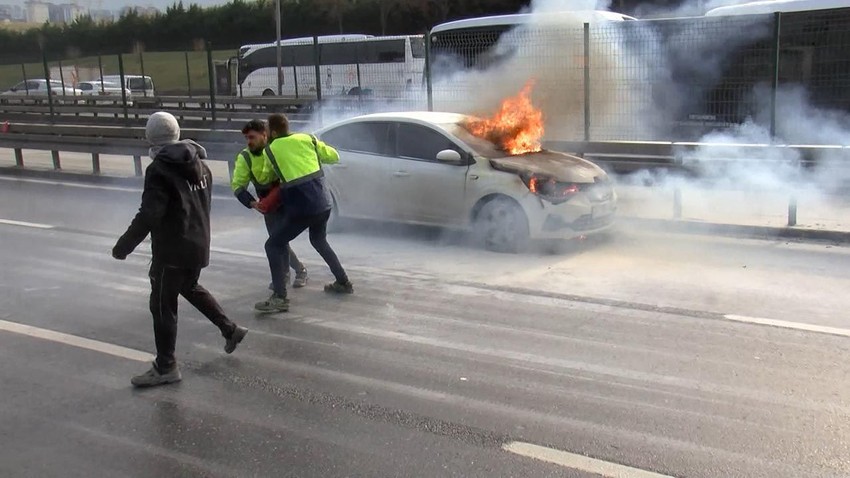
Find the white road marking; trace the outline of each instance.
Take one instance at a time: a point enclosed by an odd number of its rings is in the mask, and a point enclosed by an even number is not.
[[[75,182],[53,181],[49,180],[14,177],[9,177],[0,175],[0,180],[15,182],[21,182],[57,186],[63,186],[84,189],[92,189],[112,191],[140,193],[144,190],[142,188],[91,184]],[[213,194],[212,199],[217,200],[233,200],[232,196],[222,196]]]
[[[728,320],[745,323],[783,328],[803,331],[820,333],[848,337],[850,337],[850,329],[833,327],[779,320],[735,315],[729,315],[723,316]]]
[[[85,349],[136,361],[145,362],[149,362],[153,360],[153,356],[148,353],[116,345],[85,338],[77,336],[8,321],[0,320],[0,331],[4,331],[41,339]]]
[[[841,328],[787,321],[729,314],[724,316],[727,320],[758,325],[762,325],[811,332],[850,337],[850,329]],[[211,252],[262,259],[266,258],[265,254],[257,252],[217,247],[210,247]],[[40,229],[53,229],[57,226],[11,220],[4,219],[0,219],[0,224],[4,224],[25,227]],[[398,274],[413,278],[418,275],[414,273],[406,273],[398,272]],[[381,269],[376,269],[385,274],[391,274],[397,271]],[[137,254],[146,255],[144,250],[136,251]],[[370,269],[366,267],[355,267],[351,269]],[[140,290],[135,290],[132,292],[140,292]],[[128,289],[123,291],[131,292]],[[6,179],[1,176],[0,179]]]
[[[4,219],[0,219],[0,224],[10,225],[40,229],[54,229],[56,226],[51,225],[35,223],[19,221]]]
[[[502,449],[511,453],[577,470],[612,478],[673,478],[669,476],[592,458],[555,449],[523,442],[514,441],[503,445]]]

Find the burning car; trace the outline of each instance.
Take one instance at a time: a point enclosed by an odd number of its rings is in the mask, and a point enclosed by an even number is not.
[[[371,114],[342,121],[317,131],[317,136],[338,149],[342,158],[339,164],[326,167],[325,172],[334,201],[334,217],[404,222],[470,230],[488,249],[507,252],[521,249],[531,239],[563,239],[605,230],[612,224],[617,207],[617,197],[608,175],[595,164],[572,155],[542,149],[539,142],[543,132],[542,121],[534,112],[523,112],[524,105],[507,102],[491,120],[453,113],[415,112]],[[529,101],[521,95],[513,100]]]

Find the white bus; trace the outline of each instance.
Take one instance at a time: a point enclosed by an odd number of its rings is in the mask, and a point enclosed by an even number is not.
[[[321,89],[323,97],[361,94],[385,98],[399,98],[407,91],[418,87],[421,82],[425,64],[425,52],[424,37],[420,35],[375,37],[367,35],[334,35],[318,37],[318,52]],[[238,56],[238,92],[243,96],[272,96],[278,93],[277,61],[276,42],[257,45],[246,45],[240,48]],[[281,63],[282,95],[287,96],[316,97],[315,60],[317,54],[311,37],[281,40]]]

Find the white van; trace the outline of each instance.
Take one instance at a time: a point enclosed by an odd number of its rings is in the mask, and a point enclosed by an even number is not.
[[[124,78],[126,88],[130,90],[135,97],[139,97],[144,96],[151,97],[155,96],[155,90],[153,81],[150,76],[132,75],[125,75]],[[113,83],[120,85],[121,81],[121,75],[105,75],[102,81]]]

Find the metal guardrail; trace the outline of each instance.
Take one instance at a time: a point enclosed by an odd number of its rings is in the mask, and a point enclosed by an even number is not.
[[[687,142],[583,141],[553,141],[543,144],[549,149],[569,152],[582,156],[618,173],[627,173],[647,169],[674,169],[689,175],[698,173],[691,165],[703,160],[702,155],[734,146],[739,152],[734,159],[741,160],[740,152],[751,152],[753,160],[762,161],[778,152],[794,150],[803,158],[801,167],[815,164],[814,154],[825,150],[842,155],[850,168],[850,145],[790,145],[744,144],[729,145]],[[14,149],[16,167],[25,168],[23,150],[51,151],[54,170],[61,170],[60,152],[91,153],[93,174],[101,174],[100,155],[107,154],[133,156],[136,176],[142,176],[141,157],[147,154],[148,145],[144,140],[144,127],[124,127],[69,125],[13,124],[0,133],[0,148]],[[244,140],[239,130],[213,130],[201,128],[182,128],[183,137],[193,139],[204,145],[211,160],[227,161],[232,173],[232,160],[244,146]],[[791,192],[788,204],[788,226],[797,224],[797,201]],[[682,218],[682,192],[676,188],[673,200],[673,218]],[[711,154],[712,158],[723,157]]]

